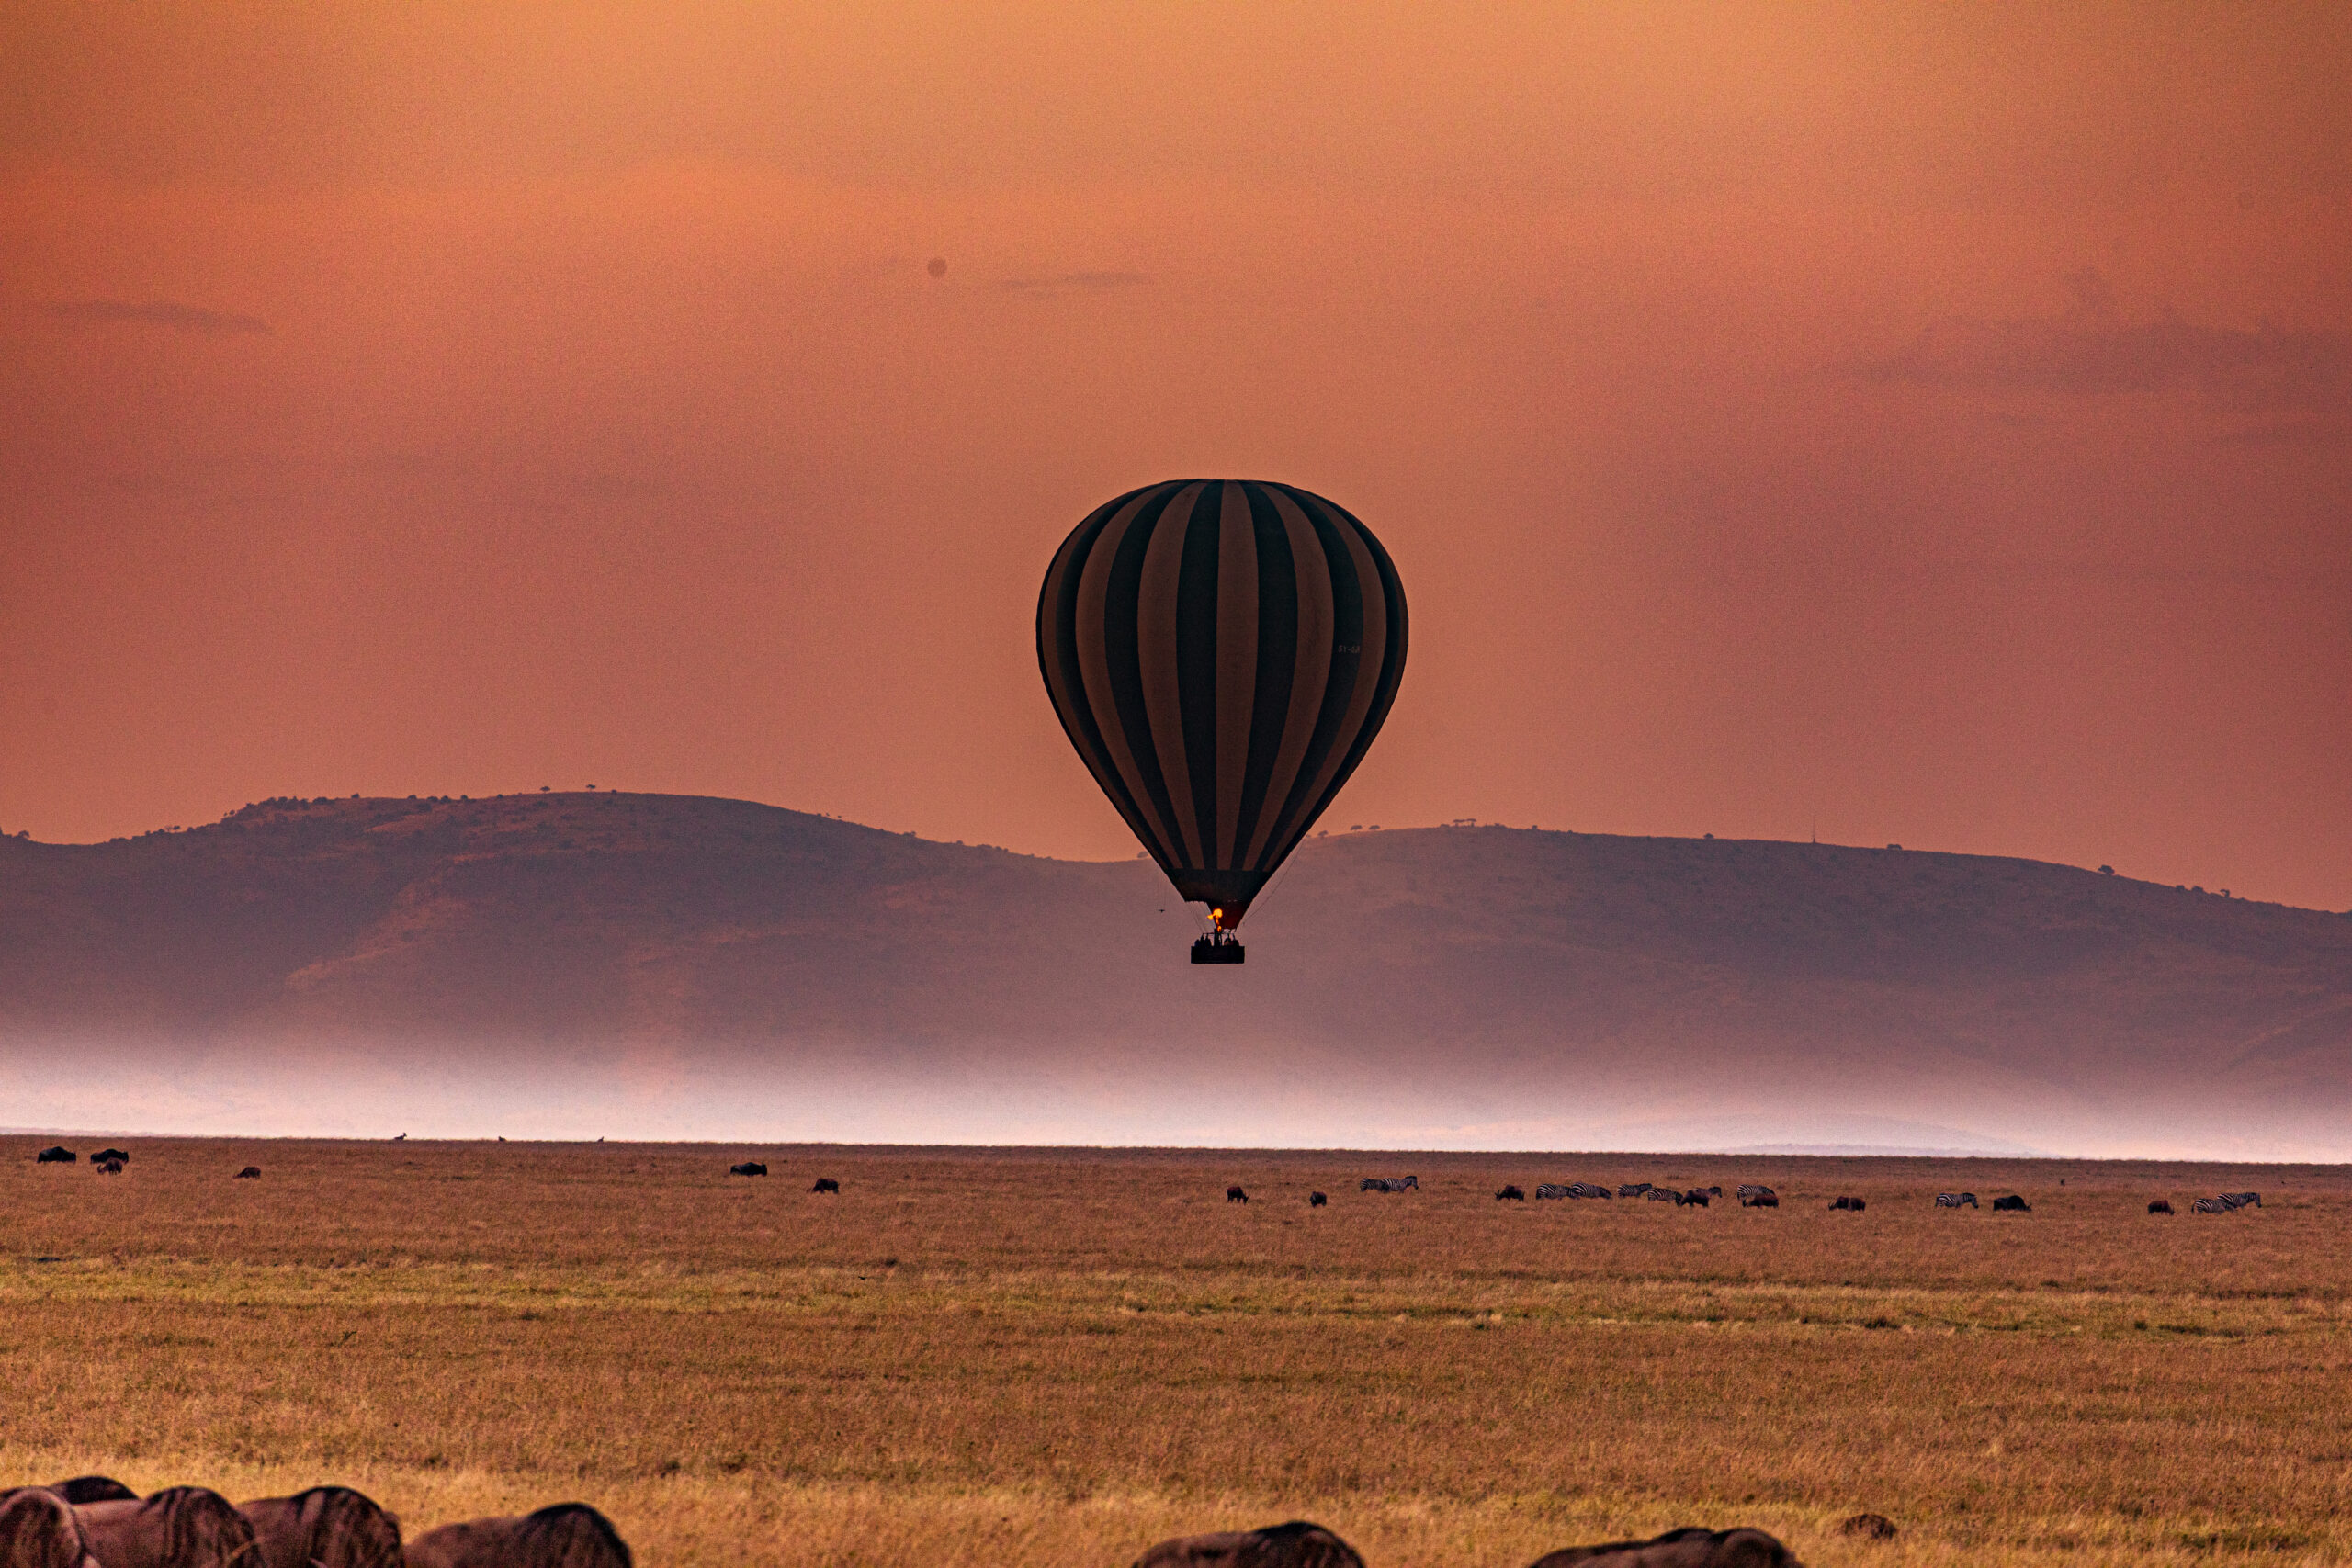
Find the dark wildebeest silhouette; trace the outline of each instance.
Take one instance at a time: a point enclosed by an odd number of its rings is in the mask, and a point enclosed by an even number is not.
[[[54,1493],[40,1487],[21,1487],[0,1493],[0,1564],[9,1568],[95,1568],[74,1507]]]
[[[1893,1540],[1898,1533],[1898,1529],[1891,1520],[1876,1513],[1865,1512],[1848,1517],[1837,1526],[1841,1534],[1874,1540]]]
[[[109,1148],[93,1154],[88,1157],[93,1164],[103,1164],[108,1162],[127,1164],[130,1156],[128,1152],[116,1148]]]
[[[262,1174],[260,1168],[249,1165],[236,1173],[235,1179],[259,1179]]]
[[[110,1159],[96,1167],[99,1171],[106,1174],[121,1174],[125,1168],[125,1162],[119,1159]]]
[[[1706,1207],[1710,1205],[1711,1194],[1707,1189],[1693,1189],[1678,1196],[1677,1201],[1679,1205]]]
[[[1516,1185],[1508,1184],[1496,1192],[1495,1196],[1498,1201],[1525,1201],[1526,1193]]]
[[[1827,1206],[1832,1210],[1838,1211],[1863,1212],[1866,1207],[1866,1201],[1861,1198],[1840,1195]]]
[[[238,1507],[254,1531],[262,1568],[401,1568],[403,1557],[398,1520],[364,1495],[350,1488],[331,1485],[312,1488],[290,1496],[247,1501]]]
[[[408,1544],[403,1558],[408,1568],[633,1568],[632,1552],[607,1518],[587,1504],[569,1503],[545,1507],[526,1516],[486,1518],[443,1526],[425,1532]]]
[[[838,1180],[829,1178],[818,1178],[809,1190],[813,1193],[827,1193],[838,1195],[841,1190]]]
[[[763,1162],[747,1161],[730,1165],[729,1174],[732,1176],[753,1177],[764,1177],[768,1175],[767,1168]]]
[[[2171,1215],[2175,1213],[2173,1206],[2166,1199],[2159,1199],[2149,1202],[2146,1212],[2152,1215],[2157,1214]]]
[[[1780,1201],[1777,1196],[1770,1190],[1739,1199],[1741,1205],[1753,1208],[1770,1207],[1776,1208],[1780,1206]]]
[[[1308,1203],[1311,1208],[1319,1208],[1328,1205],[1328,1196],[1320,1190],[1312,1190],[1308,1197]]]
[[[62,1145],[53,1145],[36,1154],[36,1163],[78,1163],[79,1157],[75,1152]]]
[[[1226,1201],[1229,1203],[1238,1202],[1246,1204],[1249,1201],[1249,1195],[1243,1188],[1238,1185],[1229,1185],[1226,1192]]]
[[[100,1502],[75,1506],[92,1556],[107,1568],[251,1568],[255,1550],[254,1532],[243,1515],[219,1494],[204,1488],[184,1486],[166,1489],[141,1499]]]
[[[1306,1521],[1294,1521],[1258,1529],[1174,1538],[1149,1548],[1136,1561],[1134,1568],[1363,1568],[1363,1557],[1332,1531]]]
[[[91,1473],[51,1483],[47,1488],[73,1505],[138,1499],[138,1494],[115,1478]]]
[[[1992,1211],[1998,1213],[2030,1213],[2030,1204],[2021,1196],[2012,1194],[1996,1198],[1991,1204]]]
[[[1743,1528],[1719,1531],[1686,1527],[1646,1540],[1610,1542],[1599,1545],[1564,1549],[1539,1559],[1532,1568],[1803,1568],[1796,1558],[1782,1543],[1763,1531]]]

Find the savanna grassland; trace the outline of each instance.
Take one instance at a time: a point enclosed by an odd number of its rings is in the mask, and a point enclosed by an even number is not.
[[[1386,1565],[1517,1568],[1548,1548],[1690,1523],[1763,1525],[1814,1564],[2343,1563],[2352,1554],[2352,1173],[2328,1168],[1905,1160],[138,1141],[125,1175],[31,1163],[40,1138],[0,1141],[0,1483],[104,1470],[141,1489],[190,1481],[248,1497],[338,1479],[373,1493],[411,1527],[576,1496],[606,1509],[649,1564],[1123,1564],[1160,1536],[1306,1516],[1331,1525]],[[1577,1179],[1778,1186],[1778,1212],[1612,1201],[1498,1203],[1495,1187]],[[2027,1194],[2030,1215],[1934,1211],[1934,1191]],[[1837,1535],[1835,1521],[1862,1508],[1894,1517],[1902,1536],[1875,1546]],[[2195,1216],[2188,1197],[2237,1186],[2264,1191],[2262,1211]],[[1359,1194],[1355,1177],[1411,1169],[1419,1194]],[[726,1176],[744,1157],[768,1161],[766,1180]],[[1862,1215],[1825,1209],[1840,1191],[1869,1200]]]

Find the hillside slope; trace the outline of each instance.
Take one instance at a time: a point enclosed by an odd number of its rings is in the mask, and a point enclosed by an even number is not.
[[[84,847],[0,840],[0,1040],[16,1052],[92,1039],[194,1043],[252,1058],[349,1043],[458,1043],[508,1060],[660,1047],[671,1061],[747,1060],[823,1068],[1046,1075],[1119,1065],[1149,1079],[1253,1086],[1249,1092],[1449,1096],[1456,1120],[1651,1116],[1812,1104],[2007,1128],[2048,1142],[2050,1127],[2237,1116],[2308,1128],[2352,1110],[2352,920],[2018,860],[1759,841],[1650,840],[1478,827],[1340,835],[1308,842],[1247,925],[1248,965],[1199,971],[1184,961],[1197,922],[1147,863],[1076,864],[917,839],[745,802],[593,793],[445,801],[266,802],[206,828]]]

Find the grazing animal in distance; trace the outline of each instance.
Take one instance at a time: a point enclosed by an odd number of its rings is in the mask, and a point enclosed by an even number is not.
[[[1992,1211],[1998,1213],[2030,1213],[2030,1205],[2023,1197],[2013,1194],[1996,1198],[1991,1204]]]
[[[1496,1192],[1495,1196],[1498,1201],[1525,1201],[1526,1193],[1516,1185],[1508,1184]]]
[[[730,1165],[729,1172],[729,1176],[751,1177],[766,1177],[769,1173],[764,1162],[746,1161]]]
[[[1360,1191],[1377,1191],[1392,1193],[1419,1190],[1418,1177],[1410,1175],[1397,1178],[1364,1178],[1360,1184]]]
[[[256,1549],[254,1529],[241,1513],[218,1493],[198,1486],[168,1487],[144,1498],[97,1502],[75,1506],[92,1555],[107,1568],[246,1568]]]
[[[1676,1201],[1679,1206],[1692,1206],[1706,1207],[1710,1205],[1711,1196],[1706,1189],[1694,1189],[1678,1195]]]
[[[1962,1206],[1974,1208],[1979,1206],[1973,1193],[1946,1193],[1938,1194],[1935,1202],[1937,1207],[1956,1209]]]
[[[1611,1199],[1611,1194],[1607,1186],[1583,1181],[1570,1183],[1566,1193],[1571,1199]]]
[[[136,1500],[139,1495],[115,1478],[91,1473],[51,1483],[46,1489],[54,1493],[72,1505],[113,1501]]]
[[[1762,1531],[1743,1527],[1721,1531],[1685,1527],[1645,1540],[1628,1540],[1560,1550],[1540,1558],[1531,1568],[1803,1568],[1798,1560],[1780,1540]]]
[[[1630,1198],[1641,1196],[1651,1190],[1651,1184],[1646,1182],[1622,1184],[1617,1190],[1616,1196],[1620,1198]]]
[[[130,1156],[128,1152],[116,1148],[109,1148],[93,1154],[88,1156],[92,1164],[99,1164],[112,1162],[127,1164]]]
[[[397,1519],[363,1494],[346,1487],[328,1485],[311,1488],[290,1496],[247,1501],[237,1506],[254,1530],[262,1568],[401,1568],[401,1539]]]
[[[815,1180],[809,1191],[813,1194],[839,1194],[841,1190],[840,1183],[835,1179],[820,1177]]]
[[[110,1159],[96,1167],[100,1172],[106,1174],[121,1174],[125,1168],[125,1162],[118,1159]]]
[[[1330,1530],[1306,1521],[1294,1521],[1257,1529],[1176,1538],[1155,1544],[1137,1559],[1133,1568],[1364,1568],[1361,1554]]]
[[[233,1179],[259,1179],[262,1174],[260,1168],[249,1165],[239,1170]]]
[[[1718,1184],[1700,1189],[1694,1189],[1693,1190],[1702,1191],[1714,1198],[1724,1197],[1723,1188]]]
[[[2199,1198],[2192,1201],[2191,1208],[2192,1212],[2202,1213],[2222,1213],[2233,1212],[2231,1206],[2219,1198]]]
[[[1899,1532],[1893,1521],[1879,1514],[1865,1512],[1850,1516],[1838,1525],[1839,1533],[1872,1540],[1893,1540]]]
[[[1739,1200],[1742,1206],[1756,1208],[1770,1207],[1775,1208],[1780,1207],[1780,1201],[1776,1194],[1767,1191],[1751,1196],[1744,1197]]]
[[[1651,1201],[1679,1202],[1683,1201],[1683,1195],[1673,1189],[1645,1184],[1641,1193],[1645,1198]]]
[[[79,1157],[75,1152],[62,1145],[53,1145],[38,1152],[34,1159],[37,1164],[62,1163],[78,1163]]]
[[[2147,1213],[2152,1215],[2159,1214],[2171,1215],[2175,1213],[2173,1206],[2165,1198],[2151,1201],[2147,1207]]]
[[[631,1551],[605,1516],[583,1503],[564,1503],[542,1508],[527,1516],[484,1518],[430,1529],[408,1543],[404,1552],[405,1568],[634,1568]]]
[[[1773,1189],[1766,1185],[1750,1183],[1738,1186],[1736,1190],[1736,1196],[1742,1200],[1766,1196],[1778,1196]]]
[[[1247,1191],[1239,1185],[1230,1185],[1226,1190],[1226,1201],[1229,1203],[1238,1202],[1246,1204],[1250,1201]]]
[[[1569,1187],[1558,1184],[1539,1184],[1534,1195],[1538,1201],[1554,1201],[1566,1199],[1571,1195]]]
[[[20,1487],[0,1493],[0,1564],[7,1568],[96,1568],[74,1506],[51,1491],[39,1487]]]
[[[1308,1205],[1312,1208],[1320,1208],[1328,1205],[1328,1196],[1320,1190],[1311,1190],[1308,1196]]]
[[[2248,1206],[2262,1207],[2260,1195],[2253,1190],[2218,1195],[2224,1203],[2233,1210]]]
[[[1865,1201],[1860,1198],[1841,1195],[1834,1200],[1827,1207],[1834,1211],[1862,1212],[1866,1207]]]

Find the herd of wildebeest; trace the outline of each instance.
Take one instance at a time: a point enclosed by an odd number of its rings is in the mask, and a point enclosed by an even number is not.
[[[632,1568],[632,1551],[605,1516],[585,1503],[561,1503],[527,1514],[443,1525],[404,1540],[398,1518],[356,1490],[334,1484],[236,1505],[207,1487],[175,1485],[142,1497],[109,1476],[86,1475],[49,1484],[0,1489],[0,1568]],[[1780,1540],[1758,1529],[1686,1528],[1646,1540],[1565,1548],[1541,1557],[1532,1568],[1802,1568]],[[1295,1521],[1252,1530],[1178,1537],[1146,1550],[1134,1568],[1365,1568],[1361,1555],[1335,1533],[1313,1523]],[[1876,1541],[1893,1538],[1897,1529],[1881,1515],[1860,1513],[1838,1527],[1848,1535]]]

